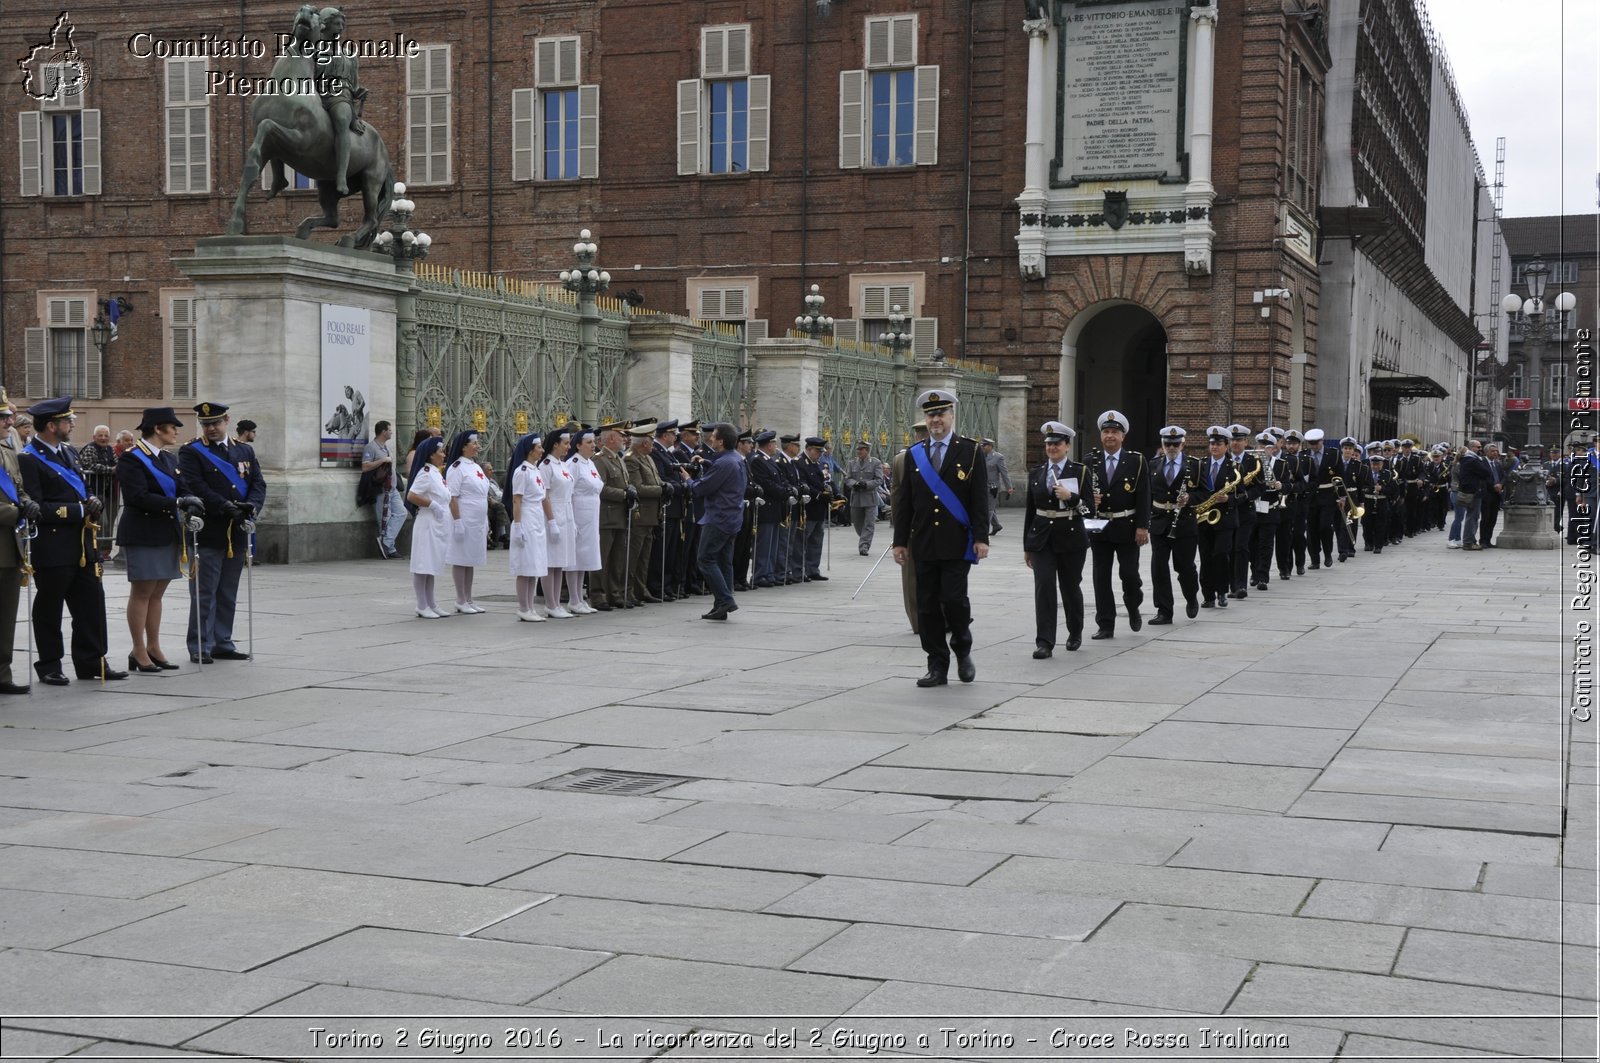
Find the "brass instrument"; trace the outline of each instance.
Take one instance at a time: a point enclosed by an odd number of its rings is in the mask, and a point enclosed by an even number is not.
[[[1352,502],[1348,487],[1342,477],[1334,476],[1331,481],[1335,488],[1339,508],[1345,512],[1347,523],[1354,524],[1364,518],[1366,512],[1365,507]]]
[[[1230,480],[1218,491],[1193,509],[1198,524],[1215,525],[1222,519],[1223,513],[1219,507],[1231,500],[1231,493],[1243,485],[1244,481],[1237,468],[1233,468]]]

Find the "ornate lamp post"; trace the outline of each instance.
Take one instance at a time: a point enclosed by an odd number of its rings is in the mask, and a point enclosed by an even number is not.
[[[795,319],[796,330],[805,333],[811,340],[816,340],[823,336],[832,336],[834,329],[834,318],[823,313],[825,299],[820,293],[819,285],[813,284],[804,299],[806,312]]]
[[[389,213],[384,217],[384,228],[373,238],[372,245],[376,251],[392,256],[398,264],[421,259],[427,255],[432,239],[428,233],[411,230],[410,223],[415,207],[414,201],[404,197],[406,186],[398,181],[394,187],[395,197],[392,201]]]
[[[889,348],[891,355],[896,362],[904,362],[913,342],[912,334],[908,330],[910,319],[899,305],[893,305],[888,318],[888,329],[878,338],[878,343]]]
[[[580,394],[577,398],[580,420],[591,423],[598,420],[599,401],[598,328],[600,318],[595,297],[608,289],[611,280],[610,273],[594,267],[598,250],[589,229],[583,229],[572,249],[577,261],[576,267],[562,270],[559,276],[564,288],[578,296],[579,324]]]
[[[1509,317],[1521,311],[1527,319],[1524,328],[1524,349],[1527,354],[1529,367],[1529,389],[1532,399],[1529,416],[1527,446],[1535,453],[1541,445],[1541,416],[1542,396],[1540,392],[1541,371],[1545,350],[1561,331],[1561,318],[1548,318],[1543,298],[1550,271],[1542,259],[1537,258],[1524,269],[1531,297],[1525,301],[1513,293],[1504,297],[1501,307]],[[1555,309],[1563,316],[1575,307],[1577,299],[1570,293],[1564,292],[1554,298]]]

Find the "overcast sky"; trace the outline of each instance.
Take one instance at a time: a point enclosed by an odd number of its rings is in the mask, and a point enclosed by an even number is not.
[[[1429,0],[1428,13],[1448,55],[1471,122],[1473,138],[1489,181],[1494,179],[1496,137],[1507,138],[1504,198],[1505,217],[1596,213],[1596,178],[1600,163],[1600,0]]]

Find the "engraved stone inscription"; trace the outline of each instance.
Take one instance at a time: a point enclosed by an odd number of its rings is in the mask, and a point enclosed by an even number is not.
[[[1063,150],[1061,173],[1074,180],[1134,176],[1180,177],[1179,136],[1183,95],[1181,59],[1187,8],[1171,0],[1130,0],[1118,3],[1072,3],[1065,15]]]

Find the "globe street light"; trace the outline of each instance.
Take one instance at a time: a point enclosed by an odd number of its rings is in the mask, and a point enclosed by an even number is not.
[[[823,336],[832,336],[834,329],[834,319],[822,313],[825,299],[820,293],[819,285],[813,284],[804,299],[805,313],[795,319],[796,330],[806,334],[811,340],[816,340]]]
[[[562,270],[559,275],[563,287],[577,296],[579,316],[579,338],[578,353],[581,369],[579,376],[581,392],[578,397],[579,419],[590,424],[598,420],[599,399],[598,332],[600,318],[595,297],[608,289],[611,279],[609,272],[597,268],[595,263],[598,248],[589,229],[582,229],[572,250],[577,260],[576,267]]]
[[[1530,370],[1528,380],[1531,401],[1529,414],[1527,446],[1535,452],[1541,445],[1541,414],[1542,398],[1539,388],[1545,350],[1562,331],[1561,320],[1576,306],[1576,297],[1565,291],[1555,297],[1554,306],[1560,317],[1547,317],[1544,295],[1550,271],[1542,259],[1536,258],[1524,270],[1531,298],[1524,300],[1512,292],[1502,299],[1501,309],[1511,318],[1519,312],[1527,318],[1523,330],[1524,346]]]
[[[913,342],[912,334],[908,330],[910,319],[899,305],[894,305],[888,317],[888,328],[878,339],[878,343],[889,348],[891,355],[896,362],[903,361]]]
[[[426,258],[432,237],[424,232],[413,231],[409,224],[415,209],[415,202],[405,197],[406,185],[397,181],[394,186],[394,197],[384,221],[385,227],[373,237],[372,246],[376,251],[392,256],[398,263]]]

